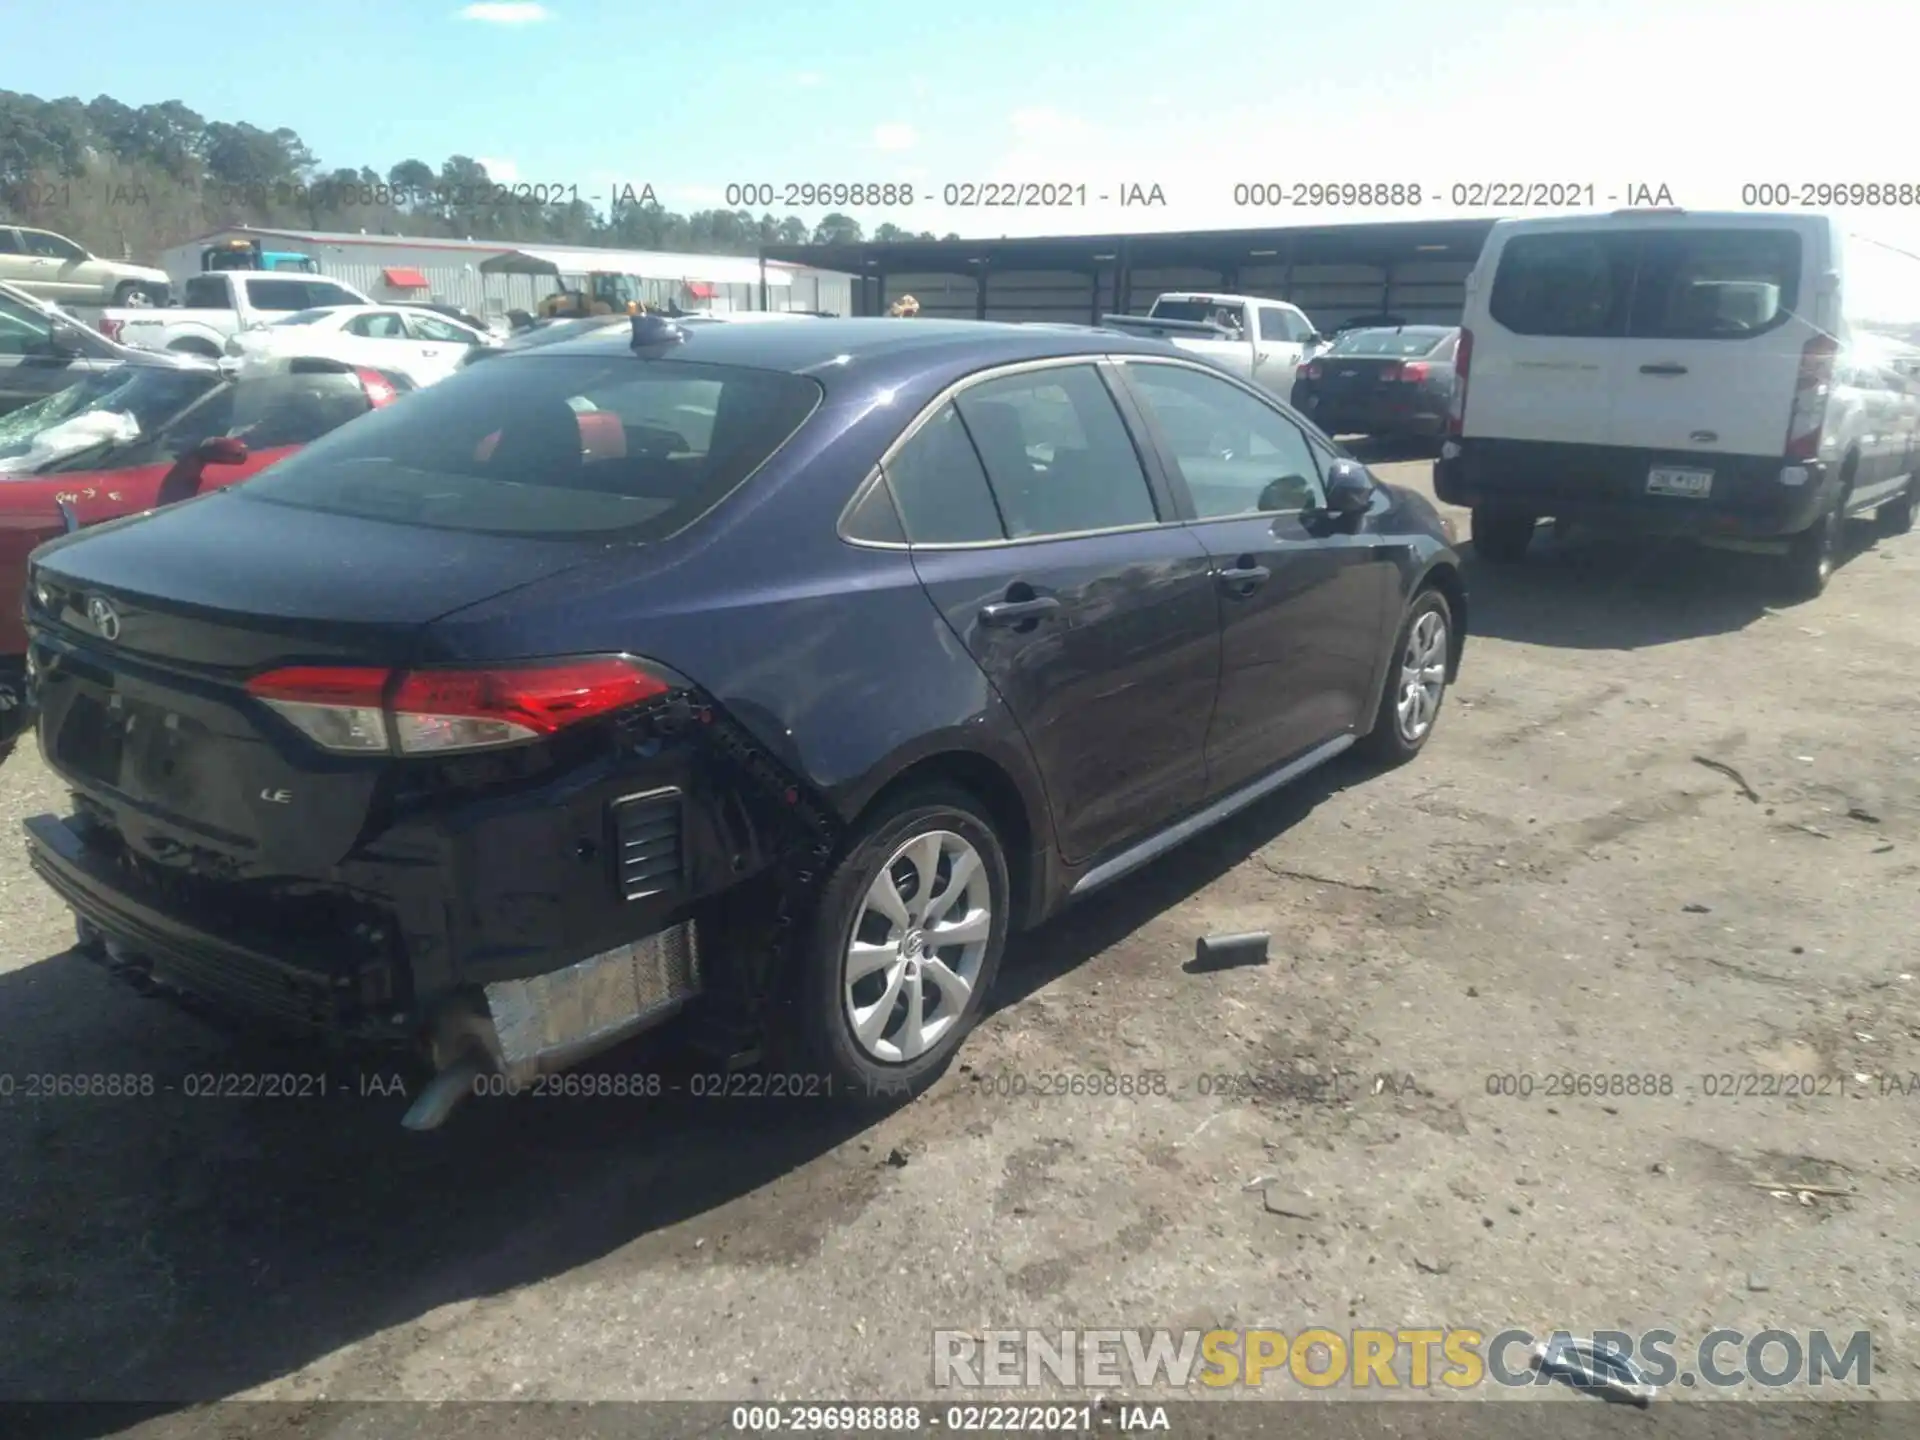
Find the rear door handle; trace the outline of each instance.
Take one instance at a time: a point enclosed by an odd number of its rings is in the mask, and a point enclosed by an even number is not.
[[[998,602],[986,605],[980,611],[979,617],[981,625],[992,627],[1009,627],[1057,613],[1061,610],[1061,602],[1054,596],[1038,596],[1030,599]]]
[[[1688,374],[1687,367],[1674,363],[1645,364],[1639,367],[1641,374],[1667,376]]]

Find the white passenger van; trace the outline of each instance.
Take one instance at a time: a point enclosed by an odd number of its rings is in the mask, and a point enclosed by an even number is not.
[[[1893,533],[1912,527],[1920,426],[1920,387],[1879,339],[1854,332],[1846,306],[1842,235],[1834,219],[1814,214],[1699,213],[1644,210],[1496,222],[1468,283],[1449,436],[1435,473],[1439,498],[1473,509],[1473,548],[1488,563],[1512,563],[1523,557],[1538,519],[1665,535],[1782,555],[1791,585],[1804,596],[1824,590],[1849,517],[1872,509]]]

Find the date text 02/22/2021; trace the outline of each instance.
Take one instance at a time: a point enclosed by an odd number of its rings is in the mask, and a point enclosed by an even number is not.
[[[729,208],[894,208],[931,204],[960,209],[987,208],[1083,208],[1092,204],[1163,208],[1169,204],[1163,185],[1153,181],[1119,181],[1096,183],[1065,179],[1054,181],[969,181],[917,185],[911,182],[741,182],[728,184],[723,190],[723,201]]]

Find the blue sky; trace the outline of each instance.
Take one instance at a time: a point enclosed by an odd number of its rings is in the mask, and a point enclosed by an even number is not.
[[[1244,0],[977,0],[918,11],[895,0],[822,0],[781,8],[765,0],[714,0],[688,9],[609,0],[462,5],[459,0],[334,0],[317,7],[193,13],[147,0],[89,0],[87,29],[111,44],[73,44],[71,0],[10,0],[0,87],[146,103],[177,97],[208,117],[294,127],[329,167],[471,154],[494,162],[497,175],[603,197],[616,183],[649,184],[676,210],[720,205],[733,182],[907,181],[931,196],[906,211],[855,210],[860,220],[972,235],[1328,222],[1382,217],[1381,211],[1242,209],[1232,201],[1236,182],[1420,182],[1429,194],[1417,216],[1488,213],[1451,204],[1451,185],[1477,181],[1593,183],[1599,208],[1634,184],[1664,185],[1688,208],[1741,208],[1745,183],[1920,182],[1910,84],[1895,63],[1875,78],[1876,43],[1900,52],[1912,11],[1883,0],[1824,0],[1818,12],[1704,0],[1610,0],[1602,7],[1502,0],[1363,0],[1301,8]],[[1920,252],[1920,207],[1852,210],[1854,289],[1877,310],[1920,318],[1920,263],[1883,247]],[[1065,210],[951,211],[937,203],[944,184],[1001,178],[1087,184],[1090,204]],[[1166,208],[1123,210],[1091,198],[1129,183],[1160,184]]]

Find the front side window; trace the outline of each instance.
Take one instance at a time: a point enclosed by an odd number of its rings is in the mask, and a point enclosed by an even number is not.
[[[1318,467],[1306,434],[1280,413],[1225,380],[1186,367],[1150,364],[1128,365],[1129,380],[1159,428],[1192,497],[1198,520],[1254,514],[1296,512],[1320,506],[1321,498]]]
[[[416,339],[436,343],[468,344],[475,343],[476,337],[465,329],[432,315],[415,313],[407,316],[406,321]]]
[[[37,256],[56,259],[65,262],[83,261],[87,258],[87,253],[76,244],[64,238],[44,231],[22,230],[20,232],[27,253]]]
[[[1113,399],[1095,366],[1071,364],[981,382],[962,391],[955,405],[986,471],[1010,538],[1064,535],[1154,523],[1159,519],[1147,478]]]
[[[608,357],[532,354],[476,366],[335,430],[242,488],[247,500],[443,530],[547,538],[619,537],[643,541],[668,537],[713,509],[788,441],[818,405],[823,393],[814,381],[790,373],[676,362],[643,363],[622,352]]]
[[[41,311],[0,295],[0,356],[22,357],[49,354],[51,345],[52,321]]]

